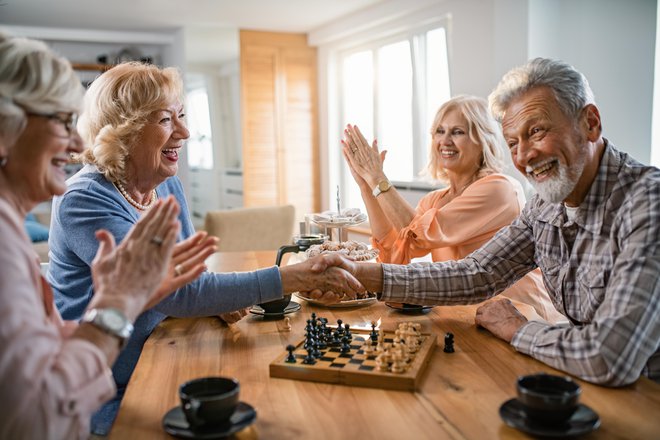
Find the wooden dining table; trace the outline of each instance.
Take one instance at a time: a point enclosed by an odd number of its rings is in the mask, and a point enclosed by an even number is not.
[[[162,419],[169,410],[179,404],[178,389],[181,384],[191,379],[208,376],[229,376],[240,381],[240,399],[257,409],[256,422],[234,435],[240,439],[499,439],[529,439],[527,434],[506,425],[499,416],[499,406],[516,395],[516,380],[519,376],[541,372],[564,374],[546,365],[516,351],[507,343],[474,324],[476,306],[437,306],[424,313],[413,315],[404,314],[381,303],[353,308],[329,308],[311,305],[299,298],[302,308],[290,316],[291,330],[287,329],[284,320],[270,320],[252,313],[230,327],[216,317],[181,319],[169,318],[162,322],[147,340],[120,407],[118,416],[110,435],[110,439],[172,439],[163,429]],[[383,329],[393,329],[401,322],[420,323],[423,332],[437,335],[437,344],[416,391],[397,391],[277,378],[269,377],[269,364],[282,354],[288,344],[296,344],[304,337],[306,321],[313,311],[332,322],[339,318],[353,326],[369,326],[370,321],[381,319]],[[574,378],[582,387],[581,401],[600,416],[600,427],[583,438],[660,439],[660,385],[643,377],[633,384],[622,388],[606,388]],[[275,260],[275,251],[227,252],[213,255],[208,262],[209,269],[222,272],[245,271],[272,266]],[[454,334],[454,353],[443,352],[444,336],[448,331]]]

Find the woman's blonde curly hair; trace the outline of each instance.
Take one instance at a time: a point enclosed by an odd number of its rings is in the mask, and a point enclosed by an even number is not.
[[[504,167],[504,159],[506,152],[506,145],[499,125],[489,111],[487,101],[479,97],[464,95],[459,95],[444,103],[439,109],[436,114],[430,130],[432,138],[445,115],[452,110],[457,110],[464,116],[468,125],[468,134],[471,140],[482,147],[482,160],[477,174],[478,178],[494,173],[500,173]],[[427,167],[422,173],[434,180],[447,183],[448,179],[446,171],[442,166],[439,150],[433,146],[432,140]]]
[[[108,180],[125,184],[125,165],[133,149],[139,148],[140,133],[151,113],[166,107],[174,100],[183,100],[183,84],[179,71],[174,68],[161,68],[154,65],[135,62],[127,62],[115,66],[94,80],[85,95],[83,112],[78,123],[78,132],[90,147],[78,156],[78,160],[85,164],[94,164]]]

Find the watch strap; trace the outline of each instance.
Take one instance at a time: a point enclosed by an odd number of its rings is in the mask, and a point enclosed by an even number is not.
[[[121,349],[125,346],[133,332],[134,326],[128,319],[123,312],[115,308],[94,308],[86,311],[81,320],[84,323],[89,323],[106,333],[114,336],[119,339]]]

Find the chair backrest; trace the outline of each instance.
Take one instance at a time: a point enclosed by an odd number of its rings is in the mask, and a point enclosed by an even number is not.
[[[280,246],[291,243],[294,228],[295,210],[293,204],[275,207],[240,208],[229,210],[211,211],[206,214],[205,221],[205,229],[209,234],[220,238],[219,251],[277,250]]]

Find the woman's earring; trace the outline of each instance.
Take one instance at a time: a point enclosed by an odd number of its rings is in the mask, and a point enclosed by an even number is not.
[[[4,167],[6,165],[7,161],[8,160],[6,156],[0,158],[0,168]]]

